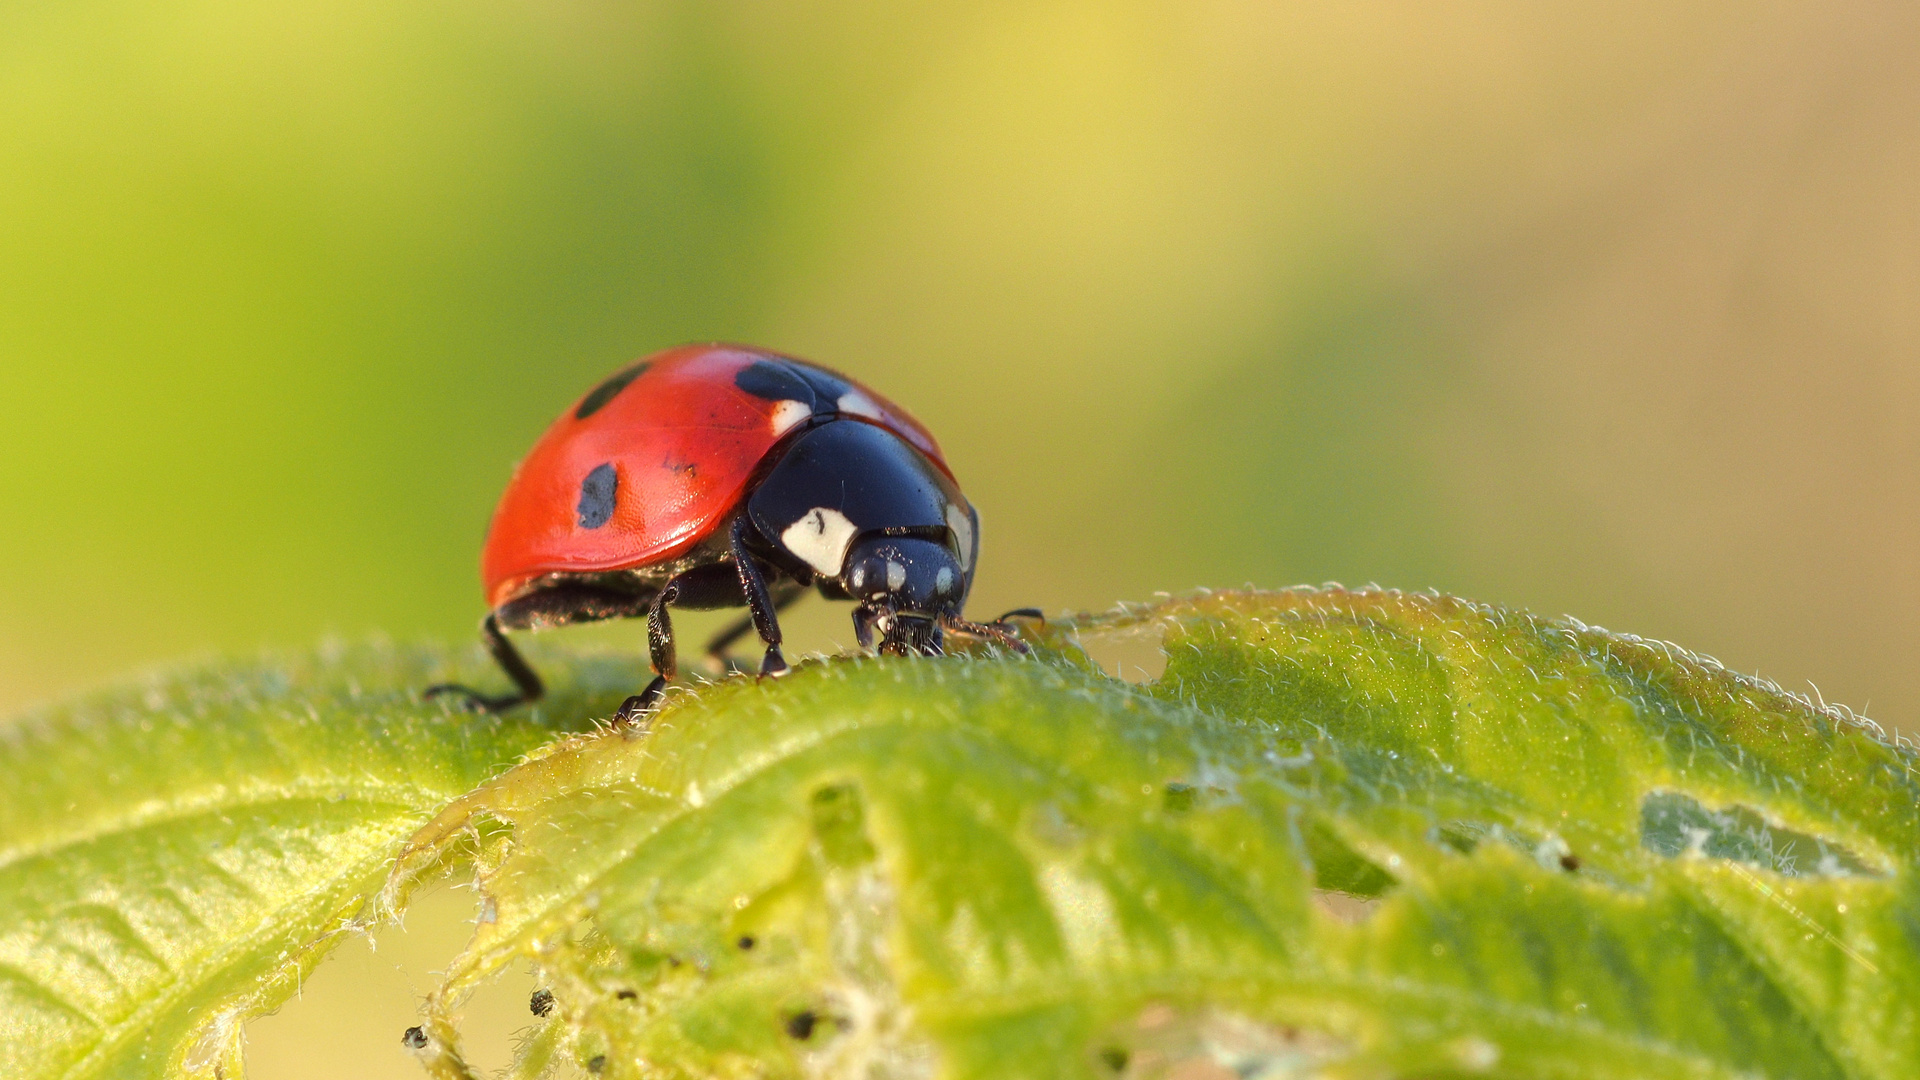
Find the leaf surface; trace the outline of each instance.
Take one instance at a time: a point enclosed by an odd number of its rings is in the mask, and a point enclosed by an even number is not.
[[[479,662],[452,673],[442,652],[369,646],[243,663],[207,664],[19,717],[0,727],[0,1075],[16,1079],[240,1075],[240,1021],[278,1006],[376,895],[398,846],[441,807],[557,734],[554,721],[612,709],[617,675],[608,665],[585,665],[542,710],[507,718],[470,717],[419,702],[417,689],[452,674],[488,678]]]
[[[674,701],[647,731],[566,738],[451,806],[416,837],[395,879],[402,882],[484,821],[508,825],[480,861],[489,914],[437,997],[423,1059],[440,1076],[466,1075],[453,1016],[463,993],[504,964],[532,958],[556,1003],[518,1068],[527,1077],[566,1064],[603,1076],[1142,1077],[1220,1068],[1241,1076],[1896,1077],[1920,1075],[1920,895],[1913,862],[1920,838],[1915,756],[1843,710],[1823,709],[1668,646],[1439,597],[1315,590],[1211,596],[1078,623],[1073,634],[1160,634],[1169,658],[1164,676],[1142,687],[1104,677],[1054,633],[1039,658],[861,659],[808,665],[777,684],[740,680]]]

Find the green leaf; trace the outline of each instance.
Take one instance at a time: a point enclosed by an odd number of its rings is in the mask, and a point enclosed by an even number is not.
[[[602,1076],[1145,1077],[1203,1060],[1241,1076],[1884,1077],[1920,1076],[1920,788],[1914,755],[1867,724],[1666,646],[1444,598],[1328,590],[1210,596],[1079,624],[1078,634],[1163,634],[1169,662],[1161,679],[1138,688],[1101,676],[1055,633],[1037,658],[855,659],[807,665],[780,683],[739,681],[675,698],[648,730],[568,737],[450,806],[411,844],[394,876],[396,890],[480,828],[484,920],[432,1003],[424,1061],[437,1076],[466,1076],[452,1013],[469,989],[508,963],[532,959],[555,1002],[517,1069],[528,1077],[567,1061]]]
[[[0,725],[0,1075],[15,1079],[239,1075],[240,1021],[277,1006],[362,912],[403,840],[445,804],[555,735],[554,717],[570,719],[619,701],[610,688],[586,697],[581,684],[612,684],[614,672],[588,665],[579,678],[565,679],[551,705],[507,719],[470,717],[418,702],[417,689],[453,673],[487,678],[479,664],[451,673],[441,653],[370,646],[245,664],[217,664],[151,679]]]
[[[239,1076],[239,1021],[278,1004],[339,936],[404,903],[410,884],[472,855],[487,899],[473,940],[432,1000],[420,1057],[432,1074],[468,1077],[452,1015],[465,992],[509,962],[533,960],[555,1003],[515,1068],[527,1077],[574,1065],[605,1076],[1153,1077],[1208,1062],[1242,1076],[1902,1077],[1920,1074],[1920,901],[1916,758],[1864,722],[1661,645],[1437,597],[1331,590],[1211,596],[1050,629],[1037,656],[816,661],[778,683],[740,679],[673,699],[648,730],[555,735],[611,711],[638,675],[633,658],[542,660],[558,689],[539,709],[509,719],[464,717],[418,703],[417,688],[451,674],[495,679],[476,655],[457,673],[436,652],[373,647],[157,678],[0,728],[0,1063],[8,1077]],[[1069,638],[1162,636],[1167,672],[1144,687],[1100,675]]]

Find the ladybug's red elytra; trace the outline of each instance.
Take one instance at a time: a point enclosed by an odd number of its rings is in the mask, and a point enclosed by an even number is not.
[[[478,710],[501,711],[541,697],[542,683],[504,633],[646,615],[654,680],[622,706],[618,719],[630,720],[653,706],[677,668],[669,607],[707,609],[746,606],[751,613],[708,645],[715,657],[751,629],[766,645],[761,675],[785,673],[777,611],[813,587],[829,599],[853,599],[856,640],[886,653],[938,655],[947,632],[988,639],[1025,652],[1004,619],[981,625],[961,618],[978,556],[979,522],[930,433],[899,406],[853,380],[817,365],[746,346],[703,344],[671,348],[624,368],[597,386],[553,423],[517,468],[493,516],[481,561],[489,613],[482,622],[483,640],[518,692],[493,697],[454,683],[429,687],[426,695],[456,694]]]

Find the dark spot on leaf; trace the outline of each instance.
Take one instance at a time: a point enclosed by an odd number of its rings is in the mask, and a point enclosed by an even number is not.
[[[751,936],[743,936],[738,939],[737,944],[741,950],[751,950],[755,944],[755,939]]]
[[[815,395],[812,388],[788,364],[761,360],[757,360],[737,373],[734,380],[738,388],[754,396],[770,401],[797,400],[817,410]]]
[[[579,523],[583,528],[596,529],[605,525],[614,514],[618,475],[611,462],[598,465],[583,479],[577,510]]]
[[[425,1048],[429,1042],[421,1026],[414,1026],[406,1029],[403,1033],[401,1042],[405,1048],[417,1050]]]
[[[602,408],[648,369],[648,362],[640,362],[630,366],[611,376],[596,387],[581,401],[575,411],[575,420],[584,420]]]
[[[1130,1059],[1128,1051],[1122,1048],[1114,1046],[1109,1046],[1099,1051],[1099,1057],[1102,1063],[1110,1070],[1116,1073],[1124,1071]]]
[[[615,997],[620,1000],[637,1000],[637,992],[631,989],[623,988],[616,991]]]
[[[1191,810],[1195,804],[1196,792],[1192,785],[1178,782],[1169,782],[1164,789],[1164,807],[1168,813],[1183,813]]]
[[[538,1017],[545,1017],[551,1014],[554,1003],[554,998],[551,990],[542,988],[533,992],[529,1001],[529,1007],[532,1014]]]
[[[819,1020],[819,1016],[810,1009],[790,1016],[785,1023],[785,1030],[790,1037],[802,1041],[810,1039]]]
[[[1560,857],[1559,864],[1563,870],[1570,872],[1578,871],[1582,865],[1582,860],[1574,854],[1565,854]]]
[[[587,1061],[586,1066],[589,1071],[597,1074],[603,1071],[607,1060],[605,1055],[597,1055]]]

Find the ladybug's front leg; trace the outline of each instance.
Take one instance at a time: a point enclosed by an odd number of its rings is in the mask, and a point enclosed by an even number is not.
[[[747,516],[743,515],[735,521],[730,533],[730,549],[755,629],[767,647],[759,671],[761,677],[784,675],[790,669],[780,650],[782,638],[776,614],[776,605],[770,596],[764,572],[745,546],[750,526]]]
[[[727,671],[737,670],[727,655],[729,648],[743,636],[756,629],[756,618],[750,614],[730,624],[712,638],[706,646],[706,654]],[[789,579],[771,587],[772,607],[775,613],[782,611],[806,594],[806,586]]]

